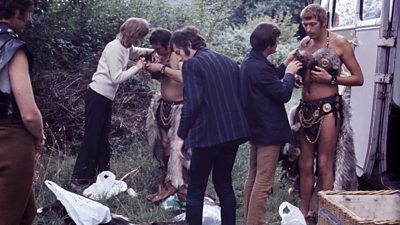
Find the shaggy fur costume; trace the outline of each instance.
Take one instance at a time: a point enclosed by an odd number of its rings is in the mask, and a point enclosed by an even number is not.
[[[334,186],[333,190],[338,191],[353,191],[358,189],[357,177],[356,172],[356,160],[354,146],[354,138],[353,140],[354,133],[350,123],[351,117],[350,96],[350,88],[346,87],[342,100],[343,100],[343,120],[339,134],[335,156],[334,171],[335,180],[334,181]],[[299,155],[298,150],[298,146],[294,146],[290,143],[287,143],[283,149],[283,154],[289,157],[289,161],[294,161],[293,155]],[[296,114],[297,106],[291,109],[289,113],[289,122],[294,133],[298,131],[300,127],[300,123],[294,119]]]
[[[168,131],[168,137],[170,141],[170,153],[167,165],[165,165],[164,160],[164,152],[162,146],[162,140],[160,128],[158,124],[157,125],[156,114],[157,110],[160,104],[161,97],[160,93],[156,93],[153,97],[150,104],[147,117],[146,124],[147,137],[149,145],[149,149],[154,157],[158,160],[163,169],[166,169],[166,173],[165,183],[170,181],[173,186],[177,189],[184,184],[183,171],[184,168],[189,169],[190,165],[190,160],[182,160],[179,155],[180,149],[175,148],[178,140],[177,131],[179,127],[180,117],[182,108],[182,104],[172,106],[171,113],[172,116],[171,127]]]
[[[350,88],[346,87],[342,100],[343,102],[343,122],[339,133],[338,140],[335,157],[335,170],[334,168],[335,175],[334,186],[333,190],[338,191],[354,191],[358,189],[358,185],[356,171],[356,161],[354,145],[354,133],[350,123],[352,115],[351,111],[350,100]]]

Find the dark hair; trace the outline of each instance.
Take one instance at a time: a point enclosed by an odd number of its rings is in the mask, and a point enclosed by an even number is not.
[[[320,23],[322,27],[327,21],[327,14],[325,9],[319,5],[317,4],[310,4],[303,9],[300,14],[300,18],[303,20],[308,20],[314,18],[316,18]]]
[[[158,43],[163,47],[167,49],[169,48],[169,44],[172,34],[172,32],[167,29],[161,28],[156,28],[151,34],[149,40],[151,45],[152,44],[156,44]]]
[[[178,47],[183,49],[186,55],[190,55],[190,53],[188,49],[190,44],[192,49],[197,50],[202,47],[206,47],[206,43],[204,38],[200,35],[200,33],[198,29],[192,26],[188,26],[176,31],[172,34],[171,43],[171,47],[172,49],[172,44],[174,44]]]
[[[264,22],[257,25],[255,29],[253,31],[250,37],[250,43],[253,49],[259,51],[264,51],[267,47],[272,46],[275,44],[277,39],[280,35],[280,30],[276,25],[269,23]]]
[[[37,0],[0,0],[0,19],[9,19],[15,16],[15,11],[18,10],[21,14],[25,13],[25,12],[28,8],[32,6],[36,6],[37,2]]]

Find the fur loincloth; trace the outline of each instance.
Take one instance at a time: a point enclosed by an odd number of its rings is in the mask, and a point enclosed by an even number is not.
[[[162,168],[166,169],[166,176],[165,181],[166,183],[170,181],[175,188],[177,189],[184,184],[183,171],[184,168],[189,169],[190,165],[190,160],[182,160],[179,155],[180,149],[177,149],[176,147],[178,139],[177,133],[179,126],[181,112],[182,108],[182,104],[172,106],[171,113],[172,116],[170,125],[172,126],[168,131],[168,137],[170,141],[170,147],[169,153],[170,153],[167,165],[165,165],[164,160],[164,154],[162,146],[162,139],[160,131],[160,127],[157,123],[156,117],[156,113],[159,106],[161,97],[160,93],[156,93],[153,97],[150,105],[148,111],[146,122],[146,127],[147,137],[149,145],[149,149],[154,158],[159,161]]]

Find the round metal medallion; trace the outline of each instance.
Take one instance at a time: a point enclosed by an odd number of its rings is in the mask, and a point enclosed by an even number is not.
[[[326,113],[329,113],[332,109],[331,104],[330,103],[326,103],[322,106],[322,110]]]

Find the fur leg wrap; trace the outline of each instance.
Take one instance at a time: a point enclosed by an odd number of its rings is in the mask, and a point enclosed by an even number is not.
[[[168,136],[170,140],[170,157],[168,163],[167,171],[166,182],[171,181],[172,185],[177,189],[185,183],[183,177],[183,168],[189,169],[190,165],[190,160],[183,160],[179,155],[181,149],[178,149],[177,146],[178,139],[177,132],[178,131],[182,107],[184,105],[174,105],[171,112],[173,118],[171,123],[171,127],[168,132]]]
[[[159,93],[154,95],[154,96],[151,102],[148,112],[146,123],[147,135],[149,144],[149,148],[153,155],[161,164],[167,171],[165,183],[170,182],[177,189],[185,183],[183,176],[183,168],[189,169],[190,165],[190,161],[181,159],[179,155],[180,151],[177,147],[177,143],[178,139],[177,133],[179,126],[181,112],[182,108],[182,104],[172,106],[171,113],[172,116],[171,127],[168,131],[168,137],[170,141],[169,158],[167,165],[164,165],[163,158],[163,152],[160,128],[157,123],[156,119],[156,115],[157,109],[159,105],[159,101],[161,97]]]
[[[159,161],[160,165],[165,168],[167,166],[165,166],[163,161],[164,155],[162,147],[162,139],[159,126],[158,125],[156,120],[156,116],[157,108],[159,107],[160,103],[161,96],[160,93],[155,93],[152,98],[151,101],[148,111],[146,121],[146,129],[148,142],[149,146],[149,150],[152,155],[155,159]]]

